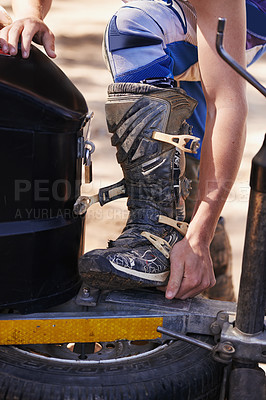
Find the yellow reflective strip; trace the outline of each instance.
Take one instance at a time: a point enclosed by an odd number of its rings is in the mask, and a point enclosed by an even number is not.
[[[121,339],[134,340],[147,340],[162,337],[156,330],[158,326],[162,326],[163,322],[163,317],[148,317],[146,318],[115,318],[93,319],[42,319],[38,320],[34,319],[22,320],[0,320],[0,345],[31,344],[63,343],[74,342],[101,342],[112,341]]]

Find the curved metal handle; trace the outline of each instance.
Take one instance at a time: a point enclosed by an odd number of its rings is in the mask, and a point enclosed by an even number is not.
[[[224,31],[226,20],[225,18],[219,18],[218,23],[216,41],[216,49],[218,53],[225,62],[226,62],[237,72],[260,92],[265,98],[266,96],[266,88],[262,85],[249,73],[240,65],[224,50],[223,45],[223,39]]]

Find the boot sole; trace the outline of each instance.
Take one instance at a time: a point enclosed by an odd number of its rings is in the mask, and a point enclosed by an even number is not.
[[[154,274],[158,277],[159,275],[161,279],[157,281],[143,278],[133,275],[137,273],[136,271],[132,270],[132,275],[128,269],[129,273],[121,271],[121,267],[116,268],[112,263],[108,261],[103,257],[97,257],[97,261],[96,258],[90,259],[89,267],[86,261],[81,259],[79,267],[80,274],[85,284],[89,286],[104,290],[116,290],[133,289],[149,287],[153,287],[164,286],[167,284],[169,272],[167,271],[161,274]],[[101,265],[101,268],[98,266]]]

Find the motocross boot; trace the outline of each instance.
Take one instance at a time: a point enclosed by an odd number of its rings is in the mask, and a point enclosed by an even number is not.
[[[225,227],[224,217],[220,217],[217,225],[213,239],[210,246],[210,251],[216,280],[216,284],[211,288],[207,289],[204,293],[205,296],[212,299],[227,301],[235,301],[235,297],[232,276],[232,253],[229,239]],[[191,180],[191,189],[189,195],[186,200],[185,206],[186,208],[186,216],[185,220],[188,224],[191,219],[196,201],[197,201],[197,194],[199,178],[199,160],[186,154],[186,169],[185,173],[187,178]]]
[[[85,283],[90,286],[102,289],[124,289],[161,286],[167,283],[170,269],[169,254],[172,246],[184,236],[186,227],[182,222],[184,218],[184,198],[187,194],[190,182],[184,177],[185,165],[185,158],[184,154],[186,142],[190,141],[191,147],[185,151],[194,152],[198,139],[190,135],[190,127],[185,121],[192,113],[196,105],[196,101],[187,95],[181,88],[164,88],[141,83],[121,83],[110,85],[108,89],[108,99],[106,105],[106,117],[109,130],[112,134],[112,143],[117,149],[117,159],[123,169],[126,192],[128,199],[129,216],[125,227],[121,235],[114,241],[110,241],[107,249],[93,250],[81,257],[79,267],[80,273]]]

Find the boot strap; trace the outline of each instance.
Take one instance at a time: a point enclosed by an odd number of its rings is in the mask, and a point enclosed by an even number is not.
[[[152,136],[153,139],[157,140],[174,145],[176,147],[182,151],[195,154],[197,151],[199,147],[199,143],[200,139],[198,137],[190,135],[172,135],[161,132],[155,131],[153,131]],[[189,148],[185,147],[190,140],[191,142],[190,146]]]
[[[85,214],[87,210],[91,205],[96,203],[99,202],[99,195],[97,194],[90,196],[79,196],[75,203],[73,207],[73,211],[75,215],[81,215]]]
[[[168,217],[163,215],[159,215],[159,217],[158,222],[161,223],[168,225],[174,228],[181,234],[184,236],[185,236],[188,229],[189,224],[183,221],[177,221]]]
[[[93,204],[99,202],[101,206],[110,202],[117,199],[127,197],[126,188],[124,178],[122,180],[114,184],[99,189],[99,193],[94,195],[88,196],[79,196],[75,203],[73,210],[76,215],[81,215],[85,214],[88,208]]]
[[[165,240],[155,235],[145,231],[144,231],[140,234],[150,241],[152,245],[156,248],[168,259],[170,256],[171,247],[169,243]]]
[[[168,242],[160,237],[157,236],[146,231],[144,231],[140,234],[143,236],[151,242],[153,246],[159,250],[167,259],[170,257],[170,253],[171,249],[172,248]],[[177,221],[163,215],[159,215],[159,217],[158,222],[169,225],[169,226],[173,227],[180,233],[181,233],[184,237],[186,233],[188,228],[188,224],[185,222],[181,221]]]

